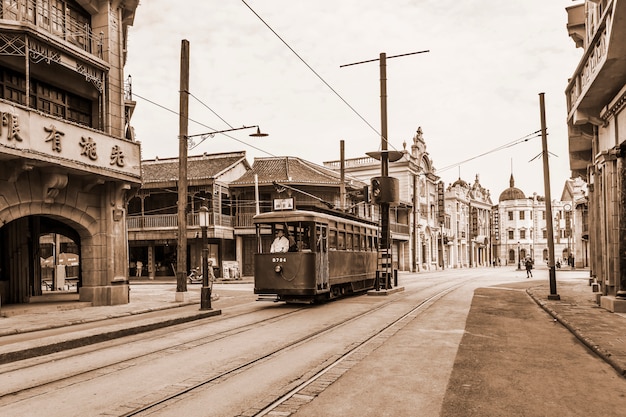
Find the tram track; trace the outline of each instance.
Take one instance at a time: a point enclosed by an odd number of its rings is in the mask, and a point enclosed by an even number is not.
[[[245,360],[215,369],[210,369],[198,374],[193,381],[178,382],[174,381],[165,388],[152,393],[149,397],[151,401],[133,399],[119,406],[113,415],[133,416],[146,415],[156,410],[175,403],[195,392],[207,389],[277,357],[283,353],[298,347],[373,314],[415,293],[414,291],[398,293],[373,305],[371,309],[353,314],[295,338]],[[315,308],[317,306],[304,306],[286,312],[271,308],[264,310],[279,313],[260,320],[254,320],[238,326],[203,337],[188,339],[182,342],[165,346],[155,350],[98,366],[61,378],[53,379],[21,389],[13,390],[0,395],[0,407],[9,402],[27,401],[31,398],[42,396],[57,389],[78,385],[84,382],[92,382],[103,376],[108,376],[131,367],[149,363],[157,358],[175,354],[181,351],[197,348],[239,335],[245,334],[249,330],[274,324],[295,317],[298,313]],[[463,285],[466,280],[453,283],[443,283],[416,289],[417,293],[428,290],[429,294],[409,311],[380,329],[376,329],[363,340],[352,344],[350,348],[342,354],[328,358],[319,369],[313,369],[302,376],[304,379],[298,385],[276,395],[255,410],[265,409],[265,415],[274,409],[278,409],[305,388],[311,386],[323,375],[327,375],[340,368],[360,353],[364,352],[376,345],[376,340],[381,343],[394,326],[399,326],[403,320],[409,320],[453,290]],[[258,315],[259,310],[228,316],[220,316],[219,321],[223,323],[229,319],[240,318],[247,315]],[[343,299],[350,303],[350,297],[331,302],[340,304]],[[206,326],[207,319],[193,327]],[[51,358],[48,363],[56,362],[59,358]],[[81,360],[74,354],[73,359]],[[0,372],[5,377],[6,372]],[[45,365],[46,361],[38,364]]]
[[[240,416],[264,416],[282,407],[291,399],[298,395],[306,388],[336,368],[344,364],[358,353],[369,353],[394,334],[416,316],[449,293],[464,285],[466,280],[449,286],[424,299],[409,311],[365,339],[354,345],[340,356],[325,363],[322,369],[316,370],[315,374],[280,396],[270,403],[253,409],[261,412],[248,411]],[[124,417],[140,416],[152,410],[176,401],[191,392],[218,382],[229,376],[242,371],[292,348],[320,337],[329,332],[381,310],[393,303],[399,298],[405,298],[410,294],[398,293],[396,298],[385,301],[373,309],[347,318],[308,335],[295,340],[284,346],[213,377],[196,383],[158,400],[122,415]],[[337,378],[344,372],[345,368],[337,374]],[[299,397],[309,398],[310,393]]]
[[[5,397],[13,398],[25,391],[41,389],[51,385],[78,378],[82,378],[95,373],[107,373],[107,369],[113,369],[121,367],[130,360],[135,361],[143,359],[147,360],[157,355],[165,354],[189,347],[214,342],[244,332],[253,327],[286,319],[306,309],[309,306],[302,306],[289,312],[275,315],[264,319],[247,323],[243,325],[207,336],[194,339],[189,339],[175,345],[171,345],[129,358],[108,363],[102,366],[93,367],[86,371],[74,373],[65,377],[30,386],[26,388],[5,393],[0,392],[0,406]],[[35,360],[26,360],[27,364],[12,363],[8,366],[0,366],[0,377],[5,377],[15,371],[23,372],[31,368],[36,368],[57,362],[70,356],[74,361],[79,360],[81,356],[91,355],[97,347],[95,344],[88,347],[75,349],[74,352],[64,351],[53,355],[49,355],[43,360],[39,358]],[[259,312],[244,312],[223,317],[222,323],[248,315],[252,315]],[[202,320],[188,323],[178,326],[188,329],[206,326],[206,321]],[[113,345],[120,344],[126,344],[126,338],[121,338],[109,343]],[[145,334],[139,338],[142,344],[146,342]],[[83,350],[84,352],[75,354],[76,350]]]
[[[402,328],[423,311],[427,309],[437,301],[444,297],[449,293],[462,286],[466,282],[462,282],[444,289],[422,301],[410,311],[393,321],[378,332],[346,352],[336,360],[326,366],[314,375],[306,380],[290,391],[252,416],[259,417],[265,416],[272,412],[279,412],[287,410],[279,410],[285,407],[288,402],[299,394],[298,403],[302,403],[304,399],[312,399],[325,387],[341,376],[345,371],[353,366],[355,362],[348,364],[341,369],[341,372],[336,372],[334,377],[327,378],[323,384],[312,390],[310,388],[304,395],[303,391],[308,388],[323,376],[327,376],[335,369],[347,363],[349,359],[359,353],[364,357],[374,350],[390,337]],[[293,405],[288,405],[289,409],[293,410]]]

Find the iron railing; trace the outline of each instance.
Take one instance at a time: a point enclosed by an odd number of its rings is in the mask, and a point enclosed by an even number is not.
[[[35,0],[12,0],[10,1],[0,1],[0,19],[5,20],[10,20],[32,24],[48,32],[52,35],[101,58],[103,57],[103,50],[104,32],[95,35],[92,31],[89,23],[79,21],[74,18],[65,10],[60,10],[53,6],[57,4],[56,2],[46,2]]]

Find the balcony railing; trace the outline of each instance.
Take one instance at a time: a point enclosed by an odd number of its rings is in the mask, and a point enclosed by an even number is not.
[[[161,230],[166,229],[174,229],[178,227],[178,214],[165,214],[163,215],[131,216],[127,216],[127,228],[132,231],[153,229],[157,229]],[[233,222],[231,216],[224,215],[217,213],[209,213],[209,227],[232,227]],[[187,215],[187,227],[199,227],[198,213],[193,213]]]
[[[51,5],[51,2],[45,2],[34,0],[15,0],[13,1],[0,1],[0,19],[33,24],[55,36],[60,38],[88,52],[96,55],[100,58],[102,58],[104,34],[94,35],[89,24],[76,19],[56,8]]]
[[[401,224],[392,222],[390,224],[390,228],[391,232],[401,234],[409,235],[409,231],[410,231],[409,225],[405,224]]]

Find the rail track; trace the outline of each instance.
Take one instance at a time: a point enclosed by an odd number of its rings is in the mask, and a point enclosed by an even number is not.
[[[311,392],[320,392],[332,381],[376,348],[412,320],[448,294],[466,283],[467,279],[457,279],[452,282],[439,283],[395,294],[391,297],[377,297],[364,308],[346,314],[333,316],[332,320],[304,329],[300,333],[291,335],[257,351],[204,369],[192,378],[176,381],[155,389],[140,398],[128,398],[116,404],[110,414],[124,416],[160,415],[161,410],[166,416],[168,407],[194,400],[232,378],[244,376],[248,372],[276,360],[289,352],[348,330],[366,321],[376,324],[313,366],[301,372],[289,383],[264,394],[254,402],[254,406],[238,412],[243,416],[262,416],[289,406],[293,399],[313,398]],[[130,341],[126,338],[107,345],[107,349],[122,350],[107,359],[93,363],[94,355],[98,355],[97,346],[77,350],[61,357],[56,354],[39,361],[29,360],[22,364],[0,367],[0,377],[6,380],[25,380],[30,382],[16,383],[0,391],[0,414],[4,406],[25,406],[52,392],[66,391],[73,392],[73,387],[120,375],[130,368],[148,367],[155,361],[174,361],[183,352],[198,351],[228,340],[245,339],[260,331],[275,332],[288,322],[309,320],[326,306],[295,306],[274,305],[248,311],[240,309],[229,315],[227,310],[220,316],[178,326],[168,329],[175,337],[165,338],[166,330],[145,334]],[[354,297],[327,303],[338,312],[346,310],[347,305],[365,300]],[[18,373],[40,374],[37,378],[15,378]],[[93,415],[92,409],[82,413]],[[53,368],[64,368],[64,372]]]

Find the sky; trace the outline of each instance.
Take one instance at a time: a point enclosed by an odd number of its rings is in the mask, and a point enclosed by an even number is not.
[[[515,185],[528,196],[545,194],[541,134],[540,93],[544,93],[551,197],[558,200],[570,175],[567,139],[567,114],[564,90],[583,53],[568,36],[566,8],[580,2],[568,0],[476,0],[468,3],[456,0],[318,0],[189,0],[182,2],[143,0],[137,8],[133,25],[129,28],[126,76],[132,76],[133,99],[137,102],[131,123],[142,146],[142,159],[178,157],[179,116],[182,40],[189,41],[189,135],[258,124],[269,136],[262,138],[248,137],[253,128],[212,136],[188,151],[190,155],[244,150],[251,165],[255,157],[294,156],[320,164],[340,158],[340,140],[345,141],[345,158],[357,158],[381,149],[381,90],[379,61],[341,67],[346,64],[378,59],[381,52],[386,54],[388,149],[402,150],[404,142],[409,150],[416,131],[420,126],[435,172],[447,185],[459,178],[473,184],[478,174],[481,185],[490,191],[494,204],[514,174]],[[429,51],[395,58],[390,56]]]

